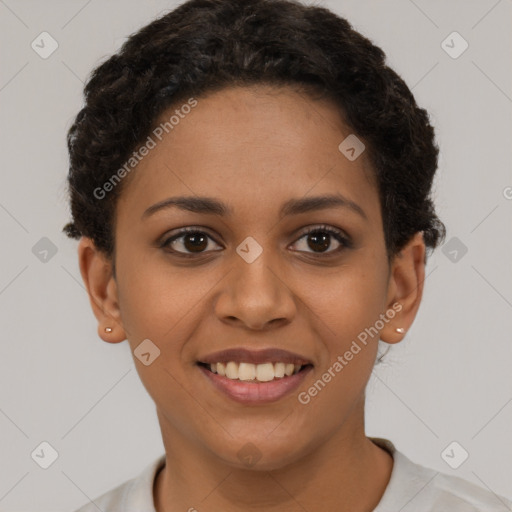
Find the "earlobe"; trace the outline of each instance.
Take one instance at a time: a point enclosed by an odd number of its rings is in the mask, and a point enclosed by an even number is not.
[[[80,270],[89,298],[93,312],[98,322],[98,335],[104,341],[111,343],[117,343],[126,340],[126,334],[122,324],[118,302],[117,285],[112,273],[112,262],[100,251],[96,248],[93,241],[87,237],[81,237],[78,247],[78,254]]]
[[[385,325],[380,334],[381,340],[391,344],[400,342],[411,327],[420,305],[423,292],[423,285],[425,277],[425,253],[426,249],[422,232],[417,232],[393,260],[388,288],[387,309],[398,309],[393,305],[400,304],[400,308],[391,321]]]

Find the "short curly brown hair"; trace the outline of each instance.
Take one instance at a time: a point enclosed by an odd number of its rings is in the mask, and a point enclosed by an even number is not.
[[[438,162],[438,150],[427,112],[418,107],[410,90],[401,78],[385,64],[385,53],[350,26],[349,22],[325,8],[305,5],[296,0],[190,0],[131,35],[120,50],[93,71],[85,87],[85,104],[69,130],[67,139],[70,158],[68,181],[72,219],[62,230],[71,238],[90,237],[98,249],[112,258],[115,245],[114,232],[116,202],[127,180],[115,187],[105,200],[97,198],[95,193],[145,140],[163,111],[191,96],[197,97],[229,86],[263,84],[292,86],[316,96],[332,100],[353,132],[364,141],[372,162],[379,192],[387,253],[390,260],[418,231],[422,231],[427,249],[434,249],[446,236],[445,226],[437,217],[431,197],[431,189]]]

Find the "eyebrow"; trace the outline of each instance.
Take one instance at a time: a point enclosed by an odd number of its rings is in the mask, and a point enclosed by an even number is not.
[[[145,219],[159,211],[172,207],[176,207],[182,210],[189,211],[200,214],[209,214],[222,217],[231,216],[233,213],[233,209],[226,204],[216,199],[208,197],[186,196],[168,198],[157,203],[146,209],[142,215],[141,219]],[[351,200],[340,194],[309,197],[297,199],[292,199],[284,203],[280,210],[280,216],[287,216],[296,215],[331,208],[343,208],[351,210],[366,220],[368,220],[366,213],[358,204]]]

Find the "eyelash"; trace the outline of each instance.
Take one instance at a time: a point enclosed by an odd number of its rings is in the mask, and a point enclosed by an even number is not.
[[[322,233],[326,233],[334,237],[341,245],[338,249],[324,253],[307,252],[307,254],[312,254],[316,257],[322,258],[326,258],[338,253],[347,248],[347,249],[352,247],[352,242],[340,230],[324,225],[309,227],[297,240],[298,241],[311,234]],[[188,234],[203,234],[218,244],[209,234],[199,228],[187,227],[181,229],[178,233],[167,239],[165,239],[159,247],[166,250],[171,243]],[[208,251],[196,253],[186,253],[169,249],[169,251],[182,257],[187,258],[192,258],[206,254]]]

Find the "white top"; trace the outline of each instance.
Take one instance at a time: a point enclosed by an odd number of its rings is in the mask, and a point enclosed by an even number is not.
[[[393,457],[394,463],[389,483],[378,505],[372,512],[512,512],[512,501],[477,486],[461,478],[442,473],[414,463],[394,447],[390,440],[379,438],[369,438],[376,444],[387,450]],[[165,463],[165,454],[147,466],[139,476],[127,481],[80,508],[77,512],[147,512],[156,512],[153,499],[153,487],[155,475]]]

